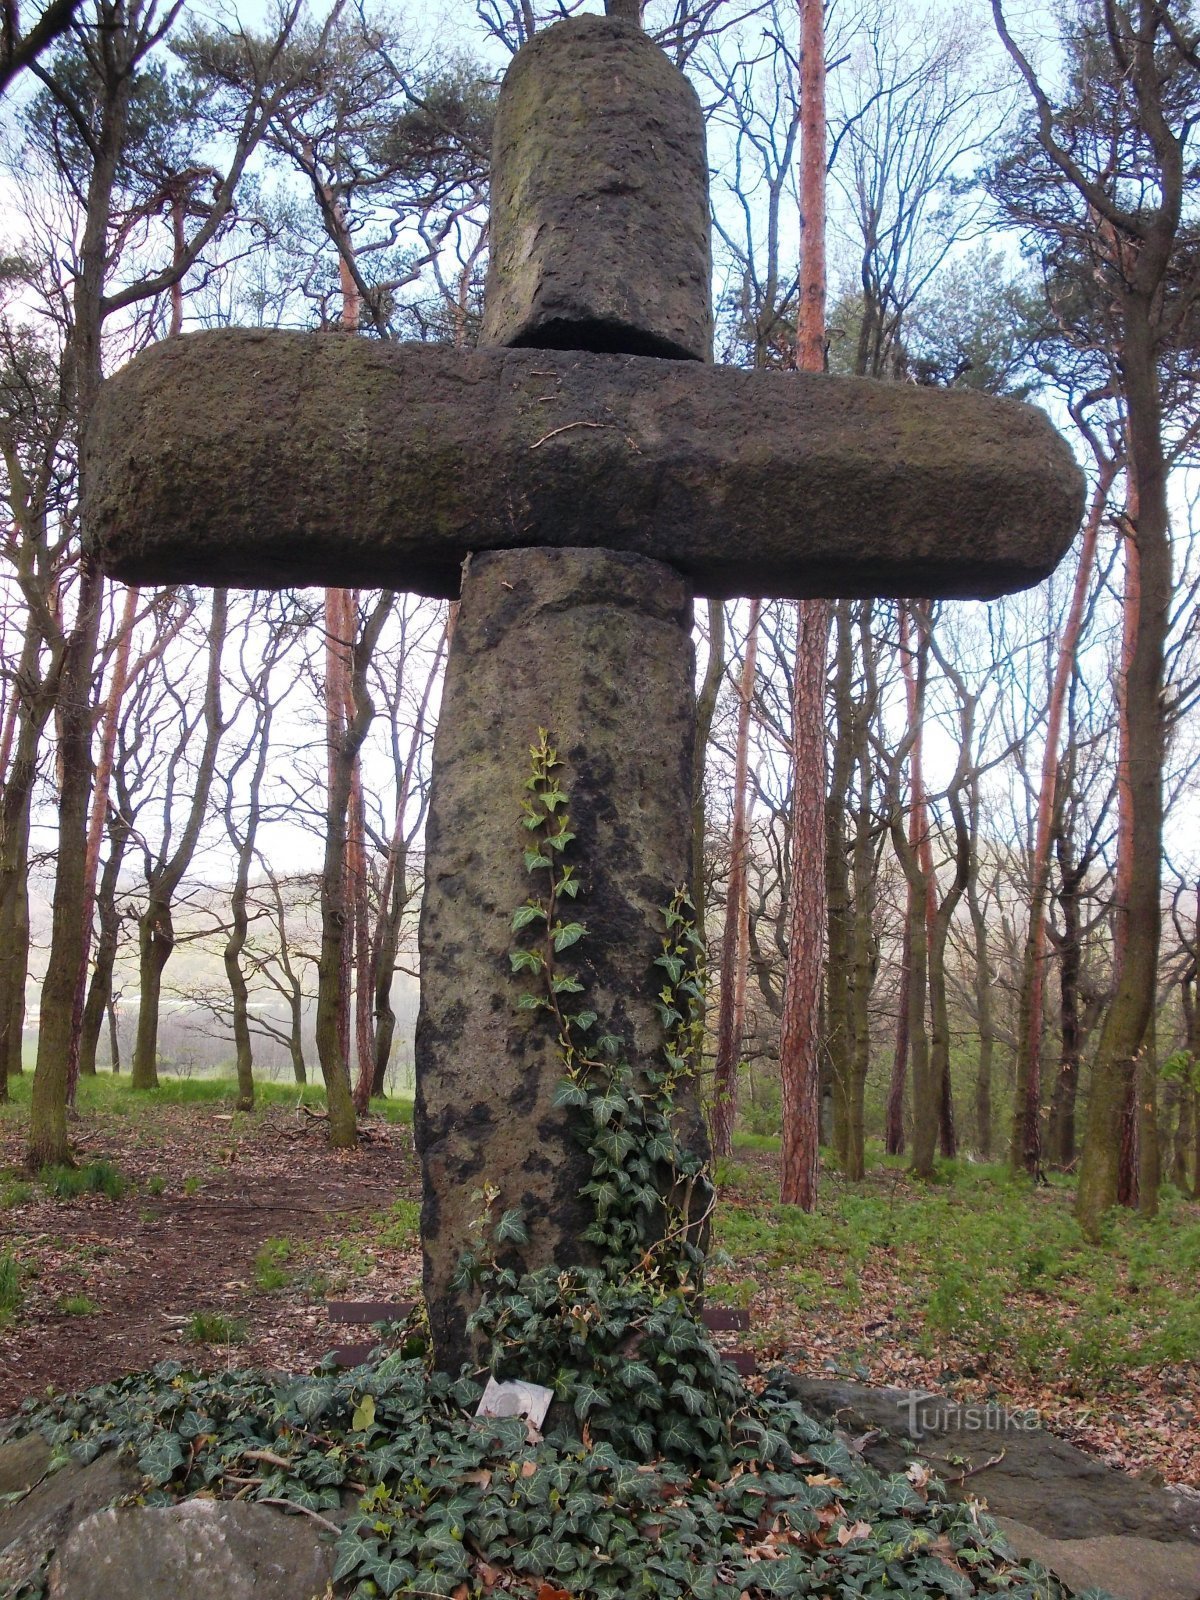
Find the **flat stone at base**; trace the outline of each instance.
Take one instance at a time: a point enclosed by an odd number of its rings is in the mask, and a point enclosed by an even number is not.
[[[595,1260],[579,1236],[593,1216],[580,1191],[592,1174],[571,1115],[552,1104],[563,1069],[545,1017],[516,1008],[531,979],[511,972],[512,912],[544,886],[522,863],[530,836],[520,820],[532,744],[543,726],[560,753],[576,842],[567,851],[584,888],[563,914],[586,924],[587,934],[561,958],[587,985],[578,1003],[598,1013],[597,1029],[623,1037],[633,1067],[660,1057],[664,1037],[656,1009],[664,910],[676,888],[691,881],[690,803],[695,713],[690,589],[672,569],[637,556],[594,550],[522,550],[475,556],[466,571],[435,743],[420,940],[422,983],[416,1042],[416,1138],[424,1170],[425,1289],[438,1365],[451,1371],[472,1354],[463,1328],[469,1304],[449,1287],[482,1205],[474,1193],[490,1182],[500,1189],[494,1216],[513,1206],[524,1209],[531,1243],[517,1254],[527,1268]],[[685,1084],[680,1095],[682,1137],[695,1148],[706,1146],[694,1090]]]
[[[259,1505],[194,1499],[169,1507],[102,1511],[85,1519],[65,1541],[50,1567],[49,1600],[239,1600],[320,1600],[327,1592],[334,1564],[332,1543],[308,1520]]]
[[[1116,1600],[1200,1600],[1200,1545],[1176,1541],[1168,1542],[1128,1535],[1112,1535],[1073,1539],[1054,1539],[1020,1522],[998,1516],[997,1522],[1022,1561],[1036,1560],[1075,1592],[1092,1588],[1104,1590]]]
[[[51,1449],[41,1436],[35,1433],[0,1445],[0,1496],[17,1493],[30,1488],[43,1476],[51,1458]]]
[[[7,1594],[38,1571],[43,1560],[78,1522],[136,1489],[142,1480],[132,1462],[109,1450],[84,1467],[70,1462],[34,1486],[20,1501],[0,1509],[0,1595]],[[106,1600],[114,1600],[120,1590],[110,1590]]]

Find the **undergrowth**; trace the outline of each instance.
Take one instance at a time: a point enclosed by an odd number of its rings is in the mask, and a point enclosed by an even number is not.
[[[883,1478],[792,1401],[782,1386],[753,1396],[720,1358],[696,1315],[712,1191],[699,1160],[675,1138],[674,1091],[691,1066],[704,1006],[695,935],[682,892],[666,907],[657,981],[664,1045],[661,1061],[631,1066],[626,1048],[587,1004],[582,979],[559,959],[588,934],[574,907],[581,888],[567,855],[573,835],[556,752],[540,733],[525,801],[526,865],[539,887],[514,914],[513,970],[533,980],[519,1004],[556,1039],[564,1073],[559,1098],[590,1157],[592,1220],[584,1235],[600,1265],[522,1270],[529,1220],[485,1185],[475,1243],[462,1262],[459,1287],[476,1298],[467,1329],[484,1355],[483,1371],[450,1377],[411,1357],[421,1326],[414,1317],[400,1349],[353,1371],[283,1380],[245,1371],[199,1376],[174,1364],[26,1412],[21,1422],[85,1461],[114,1445],[135,1455],[152,1505],[198,1492],[288,1503],[321,1517],[337,1511],[351,1486],[359,1506],[337,1539],[335,1582],[355,1600],[391,1595],[477,1597],[496,1590],[548,1600],[764,1600],[775,1597],[992,1595],[1057,1600],[1059,1585],[1011,1562],[999,1534],[970,1509],[948,1502],[926,1470]],[[486,1374],[543,1383],[555,1394],[543,1435],[522,1417],[476,1417]]]
[[[779,1286],[801,1307],[819,1303],[828,1315],[856,1309],[871,1273],[886,1274],[894,1332],[926,1356],[948,1355],[953,1347],[1022,1378],[1039,1381],[1049,1369],[1061,1374],[1066,1390],[1082,1396],[1122,1383],[1138,1368],[1200,1361],[1200,1226],[1193,1207],[1165,1199],[1162,1214],[1151,1222],[1131,1214],[1110,1217],[1101,1246],[1085,1241],[1069,1208],[1070,1192],[1038,1190],[1002,1166],[943,1162],[940,1185],[914,1187],[902,1172],[878,1172],[868,1188],[826,1183],[814,1214],[778,1205],[763,1174],[739,1166],[728,1169],[715,1231],[724,1261],[714,1291],[719,1299],[747,1304],[763,1280]]]

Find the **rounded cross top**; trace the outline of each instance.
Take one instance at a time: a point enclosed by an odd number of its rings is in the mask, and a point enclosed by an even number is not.
[[[710,360],[712,340],[708,175],[703,117],[698,99],[685,77],[635,23],[613,15],[572,18],[538,34],[514,58],[501,89],[493,148],[490,260],[482,335],[486,343]]]

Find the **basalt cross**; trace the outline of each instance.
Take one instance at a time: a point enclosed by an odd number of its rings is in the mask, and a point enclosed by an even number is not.
[[[451,1369],[469,1352],[464,1302],[449,1286],[485,1181],[529,1218],[528,1266],[582,1260],[584,1154],[552,1100],[560,1069],[542,1020],[514,1008],[522,983],[510,975],[511,911],[527,897],[519,810],[531,739],[547,727],[565,759],[577,845],[589,1004],[642,1062],[663,1045],[654,1003],[662,908],[690,875],[694,706],[692,596],[898,594],[988,597],[1035,582],[1054,568],[1078,525],[1083,485],[1069,452],[1040,412],[1010,401],[873,382],[712,367],[707,167],[700,105],[685,79],[636,25],[613,16],[567,20],[538,35],[512,62],[499,100],[494,151],[490,264],[482,345],[471,352],[326,334],[230,330],[167,339],[107,384],[85,446],[86,521],[90,546],[110,573],[130,581],[248,585],[378,585],[461,599],[436,738],[420,940],[417,1137],[424,1170],[425,1283],[438,1361]],[[682,1110],[692,1137],[703,1138],[694,1096]]]

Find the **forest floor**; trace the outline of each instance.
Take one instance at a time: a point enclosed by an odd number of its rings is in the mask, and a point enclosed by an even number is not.
[[[936,1186],[914,1186],[900,1164],[877,1160],[859,1185],[825,1174],[819,1211],[811,1216],[778,1205],[776,1142],[747,1138],[732,1162],[722,1162],[710,1300],[748,1308],[753,1329],[738,1342],[755,1350],[761,1366],[946,1393],[965,1403],[995,1403],[1038,1413],[1041,1423],[1109,1463],[1154,1479],[1200,1486],[1200,1206],[1169,1195],[1158,1220],[1116,1216],[1099,1248],[1085,1245],[1072,1219],[1066,1182],[1036,1189],[993,1166],[947,1163]],[[170,1357],[194,1365],[304,1370],[336,1344],[364,1337],[329,1320],[325,1299],[410,1300],[419,1289],[418,1169],[402,1105],[370,1118],[357,1151],[331,1152],[321,1123],[295,1107],[295,1091],[270,1092],[254,1114],[233,1112],[226,1083],[178,1084],[138,1099],[108,1082],[85,1088],[73,1136],[80,1168],[31,1179],[19,1170],[25,1115],[21,1100],[0,1112],[0,1419],[31,1395],[86,1386]]]

